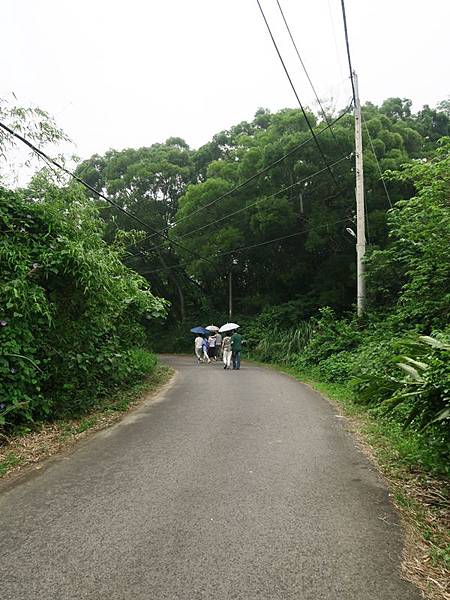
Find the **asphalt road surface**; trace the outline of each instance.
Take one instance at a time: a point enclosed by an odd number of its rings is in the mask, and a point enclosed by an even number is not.
[[[110,429],[93,436],[57,458],[47,461],[41,470],[0,487],[0,595],[3,600],[201,600],[420,600],[419,591],[399,577],[402,543],[398,519],[389,502],[386,486],[360,451],[333,408],[317,394],[287,376],[244,363],[240,371],[224,371],[220,364],[196,366],[190,357],[164,357],[178,371],[174,380],[160,395]]]

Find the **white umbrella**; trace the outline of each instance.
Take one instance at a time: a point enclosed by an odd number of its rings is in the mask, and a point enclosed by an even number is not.
[[[219,327],[218,327],[214,325],[210,325],[205,328],[211,332],[215,332],[219,331]]]
[[[238,324],[234,323],[225,323],[219,330],[220,334],[221,333],[229,331],[238,329],[240,327]]]

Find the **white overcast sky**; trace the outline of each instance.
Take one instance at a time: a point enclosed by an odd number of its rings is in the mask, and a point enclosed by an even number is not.
[[[111,148],[137,147],[163,141],[170,136],[182,136],[193,148],[207,142],[213,134],[244,120],[250,120],[259,106],[274,110],[297,105],[264,25],[255,0],[0,0],[0,97],[10,98],[13,92],[21,105],[37,105],[49,111],[76,144],[74,151],[83,159]],[[388,96],[411,97],[416,110],[426,103],[432,105],[449,97],[450,17],[450,0],[345,0],[353,64],[359,76],[361,100],[379,103]],[[339,109],[351,97],[339,0],[280,0],[298,47],[321,98],[333,97]],[[275,0],[261,0],[303,102],[312,106],[312,95],[282,25]]]

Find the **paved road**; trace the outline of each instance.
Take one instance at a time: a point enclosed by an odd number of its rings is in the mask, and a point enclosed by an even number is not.
[[[384,484],[355,445],[331,406],[318,395],[287,376],[245,364],[239,372],[224,371],[219,364],[195,366],[190,358],[166,357],[178,372],[172,384],[160,397],[127,417],[122,423],[83,442],[73,451],[47,462],[42,470],[12,486],[0,487],[0,593],[2,600],[201,600],[417,600],[421,597],[414,587],[400,579],[401,533]]]

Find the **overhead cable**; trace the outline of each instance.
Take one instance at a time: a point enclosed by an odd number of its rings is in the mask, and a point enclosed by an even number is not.
[[[303,230],[282,236],[261,242],[236,248],[228,251],[217,252],[213,257],[214,259],[232,254],[245,252],[245,251],[273,243],[288,239],[325,227],[349,221],[351,217],[347,217],[335,221],[324,223],[312,228],[303,229]],[[175,265],[172,267],[156,269],[149,272],[144,272],[143,275],[148,275],[171,269],[177,268],[180,266],[185,266],[190,263],[185,262],[181,265]]]
[[[327,170],[325,166],[324,168],[309,175],[288,186],[284,187],[272,194],[259,199],[249,204],[208,223],[201,226],[178,237],[177,239],[182,239],[204,229],[215,225],[233,216],[249,209],[265,201],[275,197],[295,187],[312,179]],[[342,162],[350,158],[353,154],[349,154],[335,161],[331,166],[333,167]]]
[[[279,49],[272,32],[261,5],[260,0],[256,0],[270,36],[279,58],[292,89],[297,100],[308,127],[325,165],[337,189],[339,189],[339,186],[322,149],[305,110],[297,92]]]
[[[174,228],[180,223],[186,219],[190,218],[237,191],[282,162],[287,158],[295,153],[303,147],[314,140],[314,137],[309,137],[279,158],[268,165],[229,190],[220,195],[187,215],[182,216],[169,226],[159,231],[159,233],[166,232]],[[331,123],[318,130],[316,137],[318,137],[333,126],[351,111],[352,104],[350,103],[339,116],[334,119]],[[142,239],[139,243],[156,236],[156,233]]]
[[[161,237],[182,248],[197,258],[201,256],[184,246],[175,240],[171,240],[164,232],[160,232],[155,228],[121,206],[93,187],[74,173],[52,158],[20,134],[16,132],[4,123],[0,122],[0,127],[29,147],[32,151],[43,159],[47,163],[53,165],[77,181],[87,189],[114,207],[121,212],[137,222],[147,230]],[[208,261],[208,258],[202,259]]]
[[[355,85],[353,75],[353,69],[351,59],[348,32],[347,23],[344,0],[341,0],[342,15],[343,17],[344,30],[346,46],[347,53],[348,63],[350,74],[350,78],[352,87],[353,101],[356,107],[356,96]]]
[[[320,228],[326,227],[344,222],[349,221],[349,217],[348,217],[331,222],[323,223],[314,228],[304,229],[304,230],[276,238],[266,241],[242,247],[232,250],[225,252],[219,254],[222,255],[226,255],[233,254],[237,252],[241,252],[258,247],[297,236],[310,231],[314,231]]]
[[[388,191],[380,164],[378,160],[370,133],[369,129],[365,120],[362,112],[361,111],[362,120],[368,136],[369,141],[373,154],[375,158],[378,169],[380,176],[384,189],[390,208],[392,208],[392,204],[389,192]]]
[[[344,78],[342,66],[338,46],[335,26],[331,7],[330,0],[327,0],[328,7],[331,26],[336,54],[338,66],[341,78],[343,79]],[[347,80],[347,78],[344,79]]]
[[[310,85],[325,121],[329,126],[330,124],[328,118],[310,76],[302,58],[292,34],[279,0],[276,0],[277,4],[285,25],[296,53],[301,65]],[[332,128],[330,125],[330,131],[335,141],[337,141]]]

